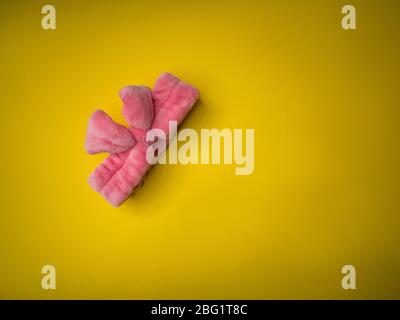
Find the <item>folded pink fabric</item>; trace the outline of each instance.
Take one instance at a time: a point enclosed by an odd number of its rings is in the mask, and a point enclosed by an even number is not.
[[[135,145],[136,141],[131,132],[126,128],[116,123],[102,110],[96,110],[93,114],[89,121],[87,134],[85,144],[86,149],[89,154],[94,154],[102,152],[115,153],[122,152],[131,148]]]
[[[128,129],[114,122],[105,112],[98,110],[90,117],[85,144],[87,152],[91,154],[102,152],[108,152],[112,154],[96,169],[89,178],[89,183],[94,190],[98,192],[109,202],[114,206],[120,206],[142,182],[151,165],[147,162],[146,153],[149,144],[146,140],[147,130],[156,128],[163,130],[168,137],[169,121],[175,121],[180,124],[199,97],[199,93],[197,89],[183,82],[179,78],[167,73],[159,76],[152,93],[149,87],[141,86],[129,86],[122,89],[119,94],[123,104],[123,114],[129,125]]]

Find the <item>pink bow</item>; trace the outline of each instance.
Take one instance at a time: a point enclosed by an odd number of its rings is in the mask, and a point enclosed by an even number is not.
[[[152,92],[150,88],[143,86],[129,86],[122,89],[119,94],[123,104],[123,116],[129,124],[128,128],[114,122],[104,111],[98,110],[94,112],[89,121],[85,145],[86,151],[90,154],[105,152],[111,153],[104,161],[92,174],[89,179],[89,183],[94,190],[102,194],[104,198],[114,206],[120,206],[141,183],[151,166],[146,160],[146,150],[149,145],[146,141],[146,133],[151,129],[161,129],[168,135],[169,121],[177,121],[178,125],[181,123],[199,97],[199,91],[171,74],[166,73],[159,77]]]

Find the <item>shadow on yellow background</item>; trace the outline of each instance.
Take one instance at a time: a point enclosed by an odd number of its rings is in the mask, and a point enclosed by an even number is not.
[[[0,271],[0,298],[60,299],[64,298],[159,299],[218,299],[400,298],[399,187],[399,77],[399,1],[351,1],[357,11],[357,30],[342,30],[341,23],[343,1],[150,1],[54,1],[57,12],[57,30],[41,30],[41,8],[47,1],[2,1],[0,5],[1,73],[0,117],[3,154],[1,158]],[[236,176],[231,165],[166,165],[153,168],[142,188],[120,208],[114,209],[87,185],[87,177],[106,155],[88,156],[83,147],[88,118],[95,109],[102,108],[120,123],[124,123],[117,91],[123,86],[133,84],[153,85],[157,76],[166,71],[173,73],[200,89],[201,99],[183,126],[193,128],[255,128],[255,172],[250,176]],[[341,267],[347,264],[355,265],[357,272],[357,290],[344,291],[341,287]],[[55,265],[57,272],[57,290],[41,289],[41,267],[46,264]]]

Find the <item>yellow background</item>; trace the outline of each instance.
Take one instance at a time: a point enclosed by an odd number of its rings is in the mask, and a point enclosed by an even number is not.
[[[341,8],[347,1],[110,1],[0,1],[0,85],[0,133],[2,145],[0,203],[0,298],[35,298],[42,299],[83,298],[163,299],[186,298],[264,299],[287,298],[400,298],[399,137],[400,6],[398,1],[350,1],[357,9],[357,31],[341,29]],[[118,122],[124,123],[117,90],[128,84],[152,85],[158,75],[167,70],[200,89],[201,99],[182,127],[195,128],[255,128],[255,170],[252,176],[236,176],[232,165],[180,165],[158,166],[152,170],[142,189],[117,210],[87,185],[87,177],[106,155],[88,156],[83,147],[88,118],[96,108],[102,108]],[[350,263],[357,268],[357,290],[347,292],[341,288],[341,267]],[[47,31],[41,29],[41,7],[50,2],[57,9],[57,30]],[[46,264],[55,265],[57,272],[57,290],[41,289],[41,267]]]

